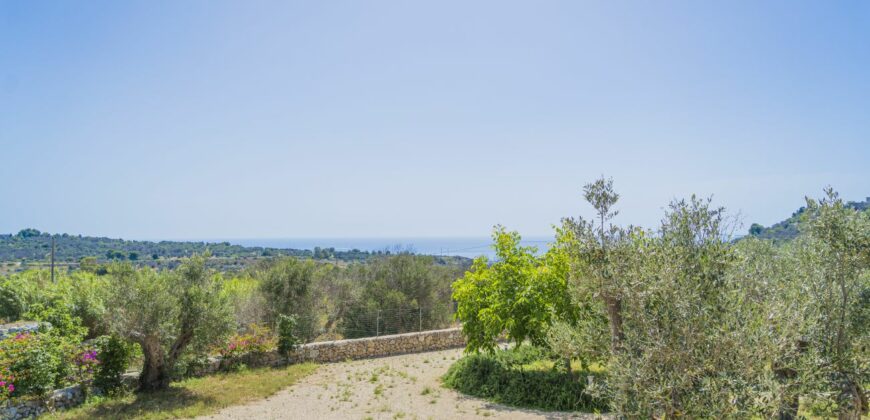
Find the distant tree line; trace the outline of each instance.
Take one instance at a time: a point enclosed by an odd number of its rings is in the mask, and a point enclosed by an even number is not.
[[[56,245],[55,261],[78,264],[83,258],[94,258],[97,262],[120,261],[141,261],[184,258],[207,252],[214,257],[239,260],[266,257],[297,257],[348,262],[361,261],[374,256],[389,255],[390,251],[340,250],[316,247],[312,250],[281,248],[247,247],[223,242],[214,243],[183,241],[138,241],[64,234],[51,234],[31,228],[20,230],[17,234],[0,234],[0,262],[21,261],[46,261],[50,256],[53,238]]]

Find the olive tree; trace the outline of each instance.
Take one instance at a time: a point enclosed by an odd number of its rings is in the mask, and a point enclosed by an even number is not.
[[[626,273],[632,266],[632,241],[639,231],[630,227],[625,229],[610,223],[618,213],[614,208],[620,196],[614,189],[612,179],[601,178],[584,186],[584,198],[592,205],[596,212],[596,219],[572,218],[565,218],[559,231],[562,245],[571,258],[571,279],[575,292],[581,294],[580,305],[596,305],[588,299],[597,299],[606,312],[610,333],[610,351],[616,353],[621,347],[624,336],[623,327],[623,289],[628,277]]]
[[[835,407],[840,418],[858,418],[868,413],[868,395],[864,387],[870,380],[870,218],[867,214],[848,208],[833,190],[828,187],[825,198],[818,200],[808,199],[806,213],[807,235],[795,247],[804,277],[805,290],[811,301],[804,309],[806,344],[806,363],[800,374],[800,382],[814,400],[826,402]]]
[[[193,343],[216,343],[233,329],[232,311],[225,294],[221,293],[222,279],[205,268],[206,256],[194,256],[186,261],[175,271],[157,271],[146,268],[137,270],[127,264],[116,263],[108,269],[111,280],[107,307],[110,326],[113,332],[141,346],[144,359],[139,381],[139,390],[148,391],[163,389],[169,386],[173,366]]]
[[[758,365],[750,362],[752,349],[746,346],[742,325],[734,312],[741,294],[740,285],[729,281],[728,270],[734,259],[732,248],[723,229],[725,221],[724,209],[712,207],[710,201],[693,198],[676,201],[670,205],[658,233],[644,235],[634,241],[636,255],[623,290],[623,350],[615,354],[610,365],[610,377],[614,408],[628,417],[747,417],[755,412],[753,387]]]
[[[550,340],[565,348],[588,353],[597,347],[586,340],[596,340],[599,350],[608,339],[610,350],[607,359],[608,373],[606,382],[586,389],[610,396],[613,410],[627,417],[739,417],[760,414],[759,395],[774,392],[776,384],[769,366],[771,351],[766,351],[763,358],[753,354],[759,350],[753,343],[770,344],[765,340],[764,301],[748,302],[743,283],[730,275],[735,256],[726,231],[727,220],[723,209],[711,206],[711,201],[694,198],[672,202],[659,229],[655,231],[613,226],[610,221],[616,212],[611,209],[618,199],[610,180],[599,179],[585,188],[586,198],[596,210],[598,220],[564,219],[563,227],[565,247],[571,251],[571,283],[576,305],[584,305],[599,317],[605,314],[611,332],[607,337],[582,323]]]

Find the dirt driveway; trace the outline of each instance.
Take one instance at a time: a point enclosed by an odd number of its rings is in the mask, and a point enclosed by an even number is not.
[[[478,418],[503,419],[544,419],[595,418],[589,415],[543,412],[510,408],[465,396],[441,386],[440,378],[454,361],[462,355],[461,349],[440,351],[323,365],[316,372],[292,386],[266,399],[245,405],[228,408],[204,419],[337,419],[345,420],[369,419],[455,419]]]

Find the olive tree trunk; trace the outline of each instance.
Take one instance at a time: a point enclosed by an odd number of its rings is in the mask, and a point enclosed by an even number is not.
[[[622,310],[622,300],[612,296],[606,296],[604,300],[606,305],[611,333],[611,350],[614,355],[618,353],[622,347],[624,338]]]
[[[158,390],[167,388],[170,381],[170,377],[169,373],[171,365],[168,366],[164,351],[160,343],[159,337],[153,336],[149,336],[142,339],[139,343],[141,347],[144,357],[142,370],[139,377],[139,390],[145,392]]]
[[[139,343],[142,349],[144,358],[142,371],[139,378],[139,390],[146,392],[159,390],[168,388],[171,380],[171,372],[176,362],[193,338],[193,331],[190,324],[185,323],[184,331],[178,336],[167,354],[161,344],[158,336],[147,336],[141,339]]]

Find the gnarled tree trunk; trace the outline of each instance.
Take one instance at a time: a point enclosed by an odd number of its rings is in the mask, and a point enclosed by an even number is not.
[[[139,378],[139,389],[142,391],[151,391],[165,389],[169,384],[170,380],[169,371],[171,366],[167,364],[166,358],[158,337],[154,336],[148,336],[141,339],[139,343],[142,349],[144,358],[142,371]]]

